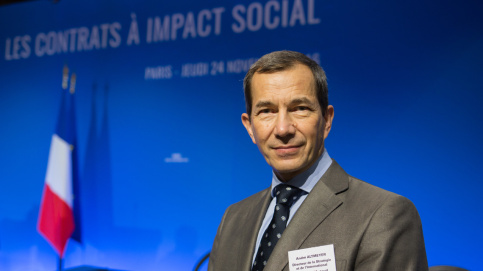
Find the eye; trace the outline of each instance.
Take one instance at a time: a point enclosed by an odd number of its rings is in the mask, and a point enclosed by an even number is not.
[[[268,114],[273,112],[274,111],[268,108],[264,108],[266,109],[262,109],[258,111],[258,114]]]
[[[294,111],[305,111],[310,110],[310,108],[306,106],[296,106],[294,109]]]

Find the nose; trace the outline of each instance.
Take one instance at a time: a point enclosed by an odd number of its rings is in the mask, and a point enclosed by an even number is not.
[[[276,123],[275,131],[275,135],[279,137],[284,137],[292,135],[295,133],[295,125],[292,118],[291,117],[288,113],[289,112],[279,112]]]

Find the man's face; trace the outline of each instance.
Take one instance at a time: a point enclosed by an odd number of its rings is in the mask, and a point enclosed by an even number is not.
[[[309,168],[324,151],[324,141],[330,130],[333,117],[333,106],[327,106],[325,119],[322,114],[322,110],[319,104],[315,90],[314,79],[311,71],[307,66],[299,64],[288,70],[272,73],[255,73],[252,79],[252,108],[251,117],[246,113],[242,114],[242,121],[251,138],[281,181],[285,182]]]

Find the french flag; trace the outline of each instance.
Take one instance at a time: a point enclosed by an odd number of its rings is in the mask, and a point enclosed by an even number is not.
[[[75,228],[74,209],[74,182],[76,178],[77,169],[75,151],[75,130],[74,98],[75,74],[72,75],[70,90],[67,91],[68,71],[65,66],[64,74],[61,105],[55,132],[52,137],[51,142],[44,188],[43,193],[38,222],[38,231],[49,241],[61,258],[63,258],[67,242],[73,233]]]

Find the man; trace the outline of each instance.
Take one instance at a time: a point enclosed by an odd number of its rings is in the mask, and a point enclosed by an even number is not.
[[[348,175],[328,154],[323,143],[330,132],[334,115],[334,107],[328,104],[328,94],[325,74],[319,65],[301,53],[280,50],[264,56],[251,67],[245,78],[244,84],[247,113],[242,114],[242,122],[251,138],[273,170],[272,186],[228,208],[220,224],[210,257],[208,269],[212,271],[260,270],[269,271],[286,271],[297,266],[289,262],[288,252],[308,248],[318,249],[322,246],[333,245],[334,256],[337,270],[389,270],[428,270],[421,223],[416,209],[408,199],[376,187]],[[287,195],[280,196],[281,191]],[[288,198],[290,203],[284,205]]]

